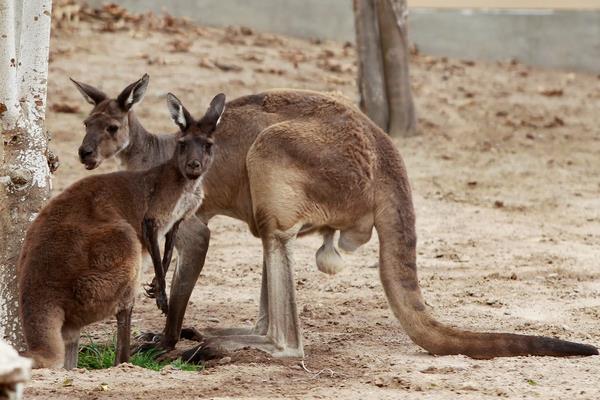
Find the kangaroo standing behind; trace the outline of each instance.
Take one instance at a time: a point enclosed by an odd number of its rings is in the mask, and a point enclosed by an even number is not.
[[[196,211],[202,200],[202,176],[210,164],[212,157],[212,134],[223,110],[225,98],[222,94],[215,97],[203,118],[196,122],[175,96],[169,94],[167,100],[172,117],[181,128],[171,158],[164,163],[145,171],[126,171],[93,176],[80,180],[50,201],[31,225],[26,235],[18,264],[19,296],[22,325],[28,349],[26,355],[33,358],[35,367],[58,367],[62,365],[69,369],[77,366],[78,344],[81,327],[116,314],[118,320],[116,364],[127,361],[129,356],[131,314],[144,254],[150,253],[157,277],[156,292],[157,303],[166,313],[167,307],[164,280],[164,271],[170,262],[177,227],[182,220]],[[118,101],[108,100],[98,107],[128,109],[141,98],[140,89],[145,89],[147,82],[139,88],[130,88],[129,93]],[[166,233],[167,237],[163,261],[160,256],[157,239]]]
[[[390,306],[411,339],[431,353],[439,355],[462,354],[477,358],[525,355],[569,356],[598,354],[596,347],[545,337],[499,333],[473,332],[450,327],[438,322],[426,308],[417,279],[415,218],[410,187],[402,159],[391,139],[348,101],[315,92],[295,90],[273,90],[242,97],[227,103],[222,122],[214,133],[215,143],[220,149],[204,179],[205,197],[195,219],[184,222],[185,240],[177,243],[181,256],[171,287],[169,312],[161,347],[173,347],[179,337],[185,307],[204,262],[210,233],[201,225],[215,215],[226,215],[246,222],[251,232],[263,241],[263,268],[259,314],[254,329],[229,329],[206,339],[201,348],[192,349],[184,355],[196,360],[215,352],[251,347],[279,356],[303,356],[302,336],[296,304],[292,249],[296,236],[318,231],[324,235],[325,243],[317,253],[317,262],[340,262],[333,244],[333,231],[340,231],[339,247],[350,251],[369,241],[374,227],[378,231],[380,246],[380,278]],[[127,168],[139,168],[148,163],[159,163],[165,150],[174,139],[148,133],[130,111],[110,114],[110,119],[128,127],[112,137],[103,134],[102,125],[87,129],[80,151],[81,160],[88,168],[96,166],[104,159],[116,155]],[[79,84],[79,88],[93,104],[106,100],[106,95],[91,86]],[[194,241],[194,231],[202,238]]]

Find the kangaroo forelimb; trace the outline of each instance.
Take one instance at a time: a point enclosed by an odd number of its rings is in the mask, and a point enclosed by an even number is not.
[[[168,304],[166,294],[165,272],[163,268],[163,264],[161,260],[160,251],[158,240],[158,228],[155,220],[150,218],[144,218],[142,225],[142,229],[143,241],[151,256],[154,268],[156,284],[154,287],[149,289],[154,296],[149,293],[150,297],[155,297],[158,308],[166,315],[168,311]]]
[[[173,249],[175,245],[175,242],[177,235],[178,228],[182,220],[178,220],[173,226],[170,231],[166,234],[165,241],[165,247],[164,247],[162,264],[165,277],[167,273],[172,259]],[[146,293],[147,297],[152,298],[156,298],[157,281],[157,277],[155,276],[150,284],[146,285]]]
[[[176,239],[179,226],[182,220],[178,220],[173,226],[165,236],[165,244],[162,263],[164,274],[166,275],[170,265],[172,258],[173,251],[175,244]]]

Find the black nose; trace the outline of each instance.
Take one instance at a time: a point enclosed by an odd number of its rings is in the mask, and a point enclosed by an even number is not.
[[[84,159],[88,156],[90,156],[93,152],[93,151],[90,147],[82,146],[81,146],[78,151],[80,159]]]
[[[195,169],[199,168],[201,164],[200,163],[198,160],[195,160],[188,162],[188,164],[187,164],[189,168]]]

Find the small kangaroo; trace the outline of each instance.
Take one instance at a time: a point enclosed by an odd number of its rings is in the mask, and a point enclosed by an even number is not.
[[[168,93],[167,102],[170,114],[181,130],[176,142],[171,158],[162,164],[144,171],[126,171],[92,176],[78,181],[50,201],[28,229],[18,263],[18,274],[20,310],[23,328],[28,350],[25,355],[34,358],[34,368],[63,366],[68,369],[77,366],[78,344],[80,331],[84,326],[116,314],[118,328],[115,364],[128,361],[129,356],[131,314],[144,255],[150,253],[157,279],[154,287],[158,306],[167,312],[164,272],[170,262],[178,225],[184,218],[195,213],[202,200],[202,177],[212,161],[212,134],[217,125],[224,108],[225,96],[221,93],[214,98],[204,116],[197,122],[176,97]],[[127,110],[140,99],[147,83],[144,77],[139,85],[130,87],[119,99],[100,102],[96,107],[98,111],[117,108]],[[164,257],[161,261],[158,238],[166,234]],[[87,124],[97,123],[96,118],[106,118],[100,111],[95,118],[88,119]],[[109,126],[106,131],[109,136],[115,132]]]
[[[204,225],[215,215],[226,215],[246,222],[251,232],[263,241],[263,268],[259,313],[254,329],[228,329],[205,339],[202,347],[189,350],[183,357],[195,361],[220,351],[253,347],[281,357],[300,357],[304,355],[301,327],[296,304],[292,249],[295,238],[316,231],[324,235],[324,243],[317,253],[317,264],[323,272],[336,272],[341,260],[333,244],[334,231],[341,231],[337,246],[350,252],[370,240],[374,228],[378,232],[380,251],[380,278],[391,309],[411,339],[433,355],[463,354],[475,358],[530,355],[565,356],[599,354],[594,346],[537,336],[500,333],[474,332],[451,327],[438,322],[426,307],[417,278],[415,217],[411,191],[405,167],[397,148],[387,135],[346,99],[317,92],[285,89],[244,96],[227,103],[222,122],[214,133],[215,144],[220,149],[203,181],[206,195],[195,216],[182,223],[176,246],[181,257],[172,282],[165,332],[159,345],[166,348],[173,347],[179,338],[186,305],[204,263],[210,232]],[[80,153],[82,163],[93,168],[107,158],[116,156],[128,170],[162,162],[165,152],[175,141],[175,137],[154,135],[144,129],[132,111],[111,113],[110,118],[123,126],[114,137],[105,134],[106,123],[87,128]],[[85,89],[103,102],[107,96],[87,84]]]

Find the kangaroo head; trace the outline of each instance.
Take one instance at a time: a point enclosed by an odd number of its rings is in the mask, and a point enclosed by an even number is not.
[[[208,168],[212,160],[213,133],[218,125],[225,107],[225,95],[221,93],[214,97],[203,117],[198,120],[194,118],[175,95],[170,92],[167,96],[167,104],[171,117],[180,130],[174,157],[180,172],[189,179],[196,179],[202,175]]]
[[[146,91],[150,77],[145,73],[142,78],[126,87],[115,99],[111,99],[102,91],[90,85],[71,80],[84,97],[88,103],[92,104],[94,107],[84,122],[86,133],[79,150],[79,158],[88,170],[98,167],[102,161],[115,155],[128,146],[130,135],[129,130],[128,115],[133,105],[141,101]]]

